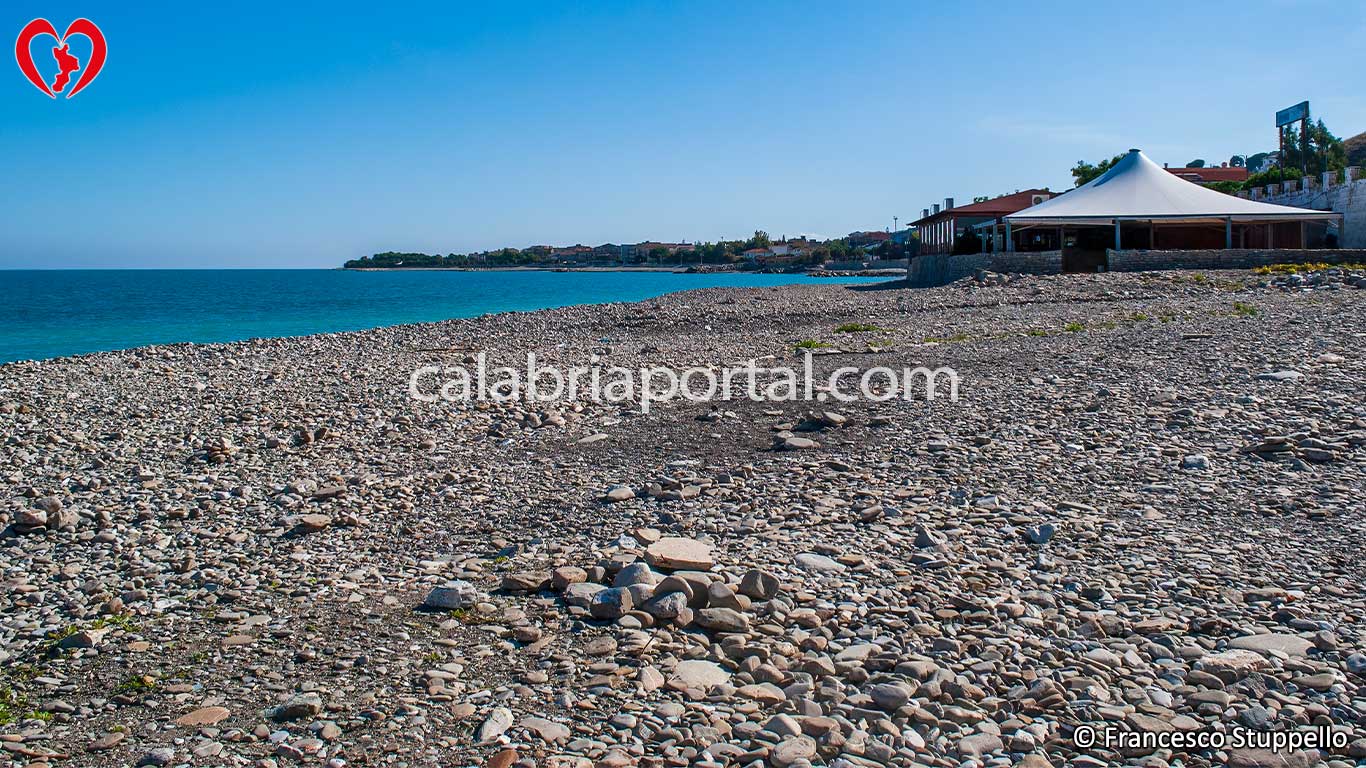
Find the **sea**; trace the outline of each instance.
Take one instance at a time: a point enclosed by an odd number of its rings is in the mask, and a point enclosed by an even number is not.
[[[638,301],[681,290],[723,286],[772,286],[803,283],[869,283],[879,278],[818,278],[801,275],[732,273],[489,271],[205,270],[0,270],[0,363],[66,356],[160,344],[188,342],[205,343],[347,331],[401,324],[584,304]]]

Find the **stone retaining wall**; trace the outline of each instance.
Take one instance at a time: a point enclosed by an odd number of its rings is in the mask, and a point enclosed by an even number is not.
[[[991,271],[1005,273],[1048,274],[1057,274],[1062,272],[1062,251],[1048,251],[1046,252],[1006,252],[990,254],[992,264]]]
[[[1167,269],[1245,269],[1279,263],[1366,263],[1366,249],[1304,250],[1290,249],[1174,250],[1116,250],[1110,249],[1107,253],[1109,271],[1145,271]]]
[[[1268,185],[1269,189],[1260,187],[1255,193],[1241,192],[1240,196],[1276,204],[1338,212],[1344,215],[1343,227],[1339,235],[1340,246],[1347,249],[1366,248],[1366,178],[1362,178],[1361,169],[1352,169],[1351,181],[1345,184],[1334,184],[1335,174],[1326,174],[1320,179],[1309,177],[1297,182],[1290,182],[1285,185]]]
[[[1109,271],[1149,271],[1171,269],[1245,269],[1279,263],[1366,263],[1366,249],[1296,249],[1116,250],[1110,249],[1106,251]],[[1062,255],[1060,251],[1036,252],[983,253],[968,255],[926,254],[918,256],[911,261],[908,277],[912,287],[930,287],[947,284],[973,275],[980,270],[1003,273],[1058,274],[1062,272]]]
[[[908,272],[908,279],[912,287],[930,287],[944,285],[974,274],[978,269],[990,269],[990,254],[961,255],[955,256],[944,254],[921,254],[911,260]]]
[[[1023,252],[983,253],[966,255],[922,254],[911,260],[909,271],[910,284],[914,287],[930,287],[947,284],[973,275],[980,270],[1005,273],[1054,274],[1061,272],[1062,260],[1060,251],[1027,253]]]

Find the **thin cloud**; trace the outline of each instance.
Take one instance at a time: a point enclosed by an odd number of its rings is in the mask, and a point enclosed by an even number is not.
[[[1147,153],[1178,153],[1188,151],[1188,147],[1181,145],[1144,142],[1134,135],[1117,133],[1100,126],[1071,122],[1054,122],[1042,120],[995,117],[986,117],[978,120],[976,127],[978,131],[990,135],[1005,138],[1047,142],[1051,144],[1077,147],[1080,152],[1099,147],[1106,151],[1120,151],[1135,146],[1141,146]]]
[[[977,129],[982,132],[1003,137],[1015,138],[1043,139],[1053,143],[1080,144],[1106,144],[1123,143],[1124,139],[1099,127],[1069,122],[1052,122],[1000,117],[985,117],[978,120]]]

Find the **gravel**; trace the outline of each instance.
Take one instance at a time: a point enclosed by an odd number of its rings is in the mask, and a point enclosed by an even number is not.
[[[0,744],[10,765],[360,765],[643,766],[1356,765],[1366,758],[1366,600],[1361,543],[1366,516],[1365,275],[1334,270],[1272,279],[1241,272],[993,276],[920,291],[885,285],[700,290],[639,303],[580,307],[300,338],[160,347],[0,366],[0,569]],[[420,365],[456,365],[485,350],[493,364],[519,364],[530,349],[549,364],[580,365],[593,353],[618,365],[718,366],[749,359],[800,362],[793,349],[813,339],[815,367],[952,366],[960,376],[960,401],[655,403],[647,414],[626,403],[419,403],[407,397],[408,375]],[[1221,731],[1244,726],[1281,731],[1340,730],[1345,747],[1272,756],[1254,749],[1137,750],[1077,745],[1080,727],[1130,732]],[[879,330],[839,334],[847,322]]]

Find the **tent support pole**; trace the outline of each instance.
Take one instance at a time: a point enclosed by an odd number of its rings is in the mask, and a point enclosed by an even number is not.
[[[1012,223],[1007,219],[1005,227],[1006,249],[1009,253],[1015,251],[1015,247],[1012,234]]]
[[[1121,250],[1121,224],[1119,219],[1116,219],[1114,223],[1114,249],[1117,251]]]
[[[1225,219],[1225,249],[1233,249],[1232,221],[1231,217]]]

